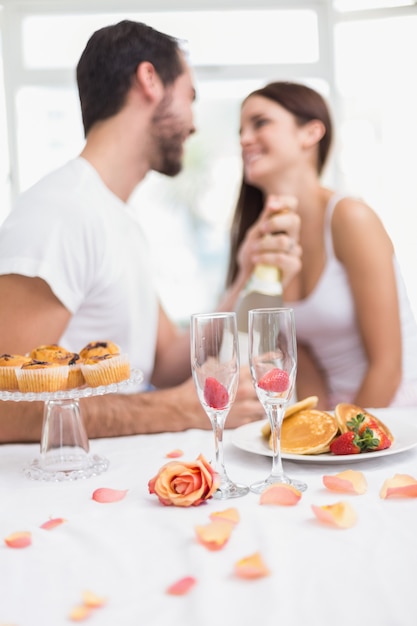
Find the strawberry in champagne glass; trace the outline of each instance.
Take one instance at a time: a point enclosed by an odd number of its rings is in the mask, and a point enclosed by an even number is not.
[[[223,434],[225,421],[236,395],[239,378],[239,360],[236,317],[235,313],[216,313],[214,314],[194,314],[191,318],[191,363],[193,378],[200,401],[212,424],[215,444],[215,460],[214,467],[220,478],[220,485],[212,498],[223,499],[243,496],[250,490],[247,486],[234,483],[228,476],[225,468],[223,454]]]
[[[249,310],[249,361],[252,379],[258,397],[264,408],[269,420],[271,429],[273,457],[271,473],[267,478],[250,486],[252,492],[261,493],[269,486],[276,483],[290,484],[302,493],[307,487],[305,483],[288,477],[284,472],[282,464],[280,448],[280,436],[282,422],[285,410],[293,395],[297,368],[297,353],[294,315],[292,309],[284,308],[266,308]]]

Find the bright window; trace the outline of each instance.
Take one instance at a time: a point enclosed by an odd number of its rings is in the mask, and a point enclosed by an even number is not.
[[[317,17],[314,10],[268,10],[198,11],[185,11],[126,14],[90,15],[35,15],[25,18],[23,28],[23,53],[24,65],[28,68],[43,68],[74,67],[85,44],[92,32],[101,27],[128,18],[142,21],[188,42],[192,63],[198,65],[227,65],[242,64],[315,62],[318,58],[318,36]]]
[[[343,187],[351,193],[361,195],[379,213],[392,237],[413,304],[414,310],[417,315],[417,288],[415,282],[415,269],[417,260],[414,231],[406,226],[416,213],[417,197],[415,178],[415,148],[417,144],[417,127],[415,121],[415,113],[417,109],[417,82],[415,78],[415,60],[417,56],[417,15],[404,17],[343,23],[336,27],[336,67],[337,85],[341,95],[342,121],[339,132],[338,169]]]

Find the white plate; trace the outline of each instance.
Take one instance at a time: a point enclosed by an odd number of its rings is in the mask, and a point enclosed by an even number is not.
[[[388,426],[394,437],[394,441],[390,448],[380,451],[348,455],[335,455],[328,453],[317,455],[302,455],[286,453],[282,453],[282,459],[302,462],[333,463],[357,462],[400,453],[417,446],[417,408],[415,409],[370,409],[371,413],[378,417]],[[267,441],[262,435],[261,431],[264,421],[258,421],[237,428],[233,434],[232,441],[235,446],[245,451],[266,456],[272,456],[272,451],[269,447]]]

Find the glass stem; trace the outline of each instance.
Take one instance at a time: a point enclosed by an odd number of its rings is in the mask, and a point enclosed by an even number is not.
[[[215,470],[219,475],[222,481],[227,480],[227,476],[224,464],[223,439],[223,435],[225,418],[215,414],[212,420],[212,424],[214,437],[215,449]]]
[[[272,478],[276,478],[283,482],[284,473],[283,470],[281,456],[281,447],[280,443],[282,422],[284,413],[284,405],[270,404],[268,407],[268,417],[270,422],[272,439],[272,445],[273,457],[271,475]]]

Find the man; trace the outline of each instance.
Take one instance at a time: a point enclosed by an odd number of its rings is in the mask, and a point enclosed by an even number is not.
[[[180,171],[185,140],[194,132],[192,106],[195,94],[190,68],[176,40],[141,23],[124,21],[97,31],[90,39],[77,65],[77,78],[86,142],[80,156],[44,178],[21,196],[0,231],[0,353],[25,354],[38,345],[59,343],[75,353],[92,340],[111,340],[129,355],[132,366],[142,369],[146,383],[153,383],[157,391],[95,397],[83,401],[83,417],[89,438],[211,427],[199,403],[190,375],[189,335],[178,332],[158,302],[153,286],[146,245],[138,224],[130,214],[127,202],[133,190],[151,169],[172,177]],[[299,220],[293,213],[277,217],[267,212],[249,234],[240,251],[240,273],[218,308],[224,310],[233,308],[240,290],[250,275],[256,261],[280,263],[286,282],[300,269],[300,250],[298,244]],[[38,441],[41,434],[43,404],[0,402],[0,441]],[[246,369],[243,369],[237,400],[226,423],[229,428],[264,416],[256,397]],[[274,235],[277,230],[288,234]]]

